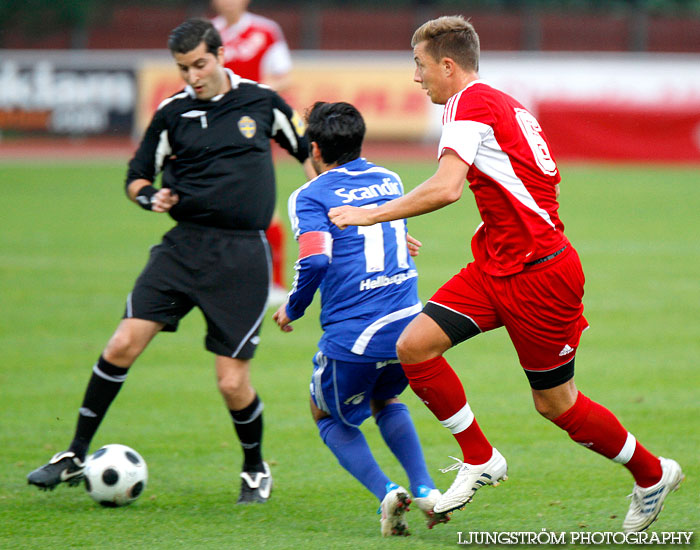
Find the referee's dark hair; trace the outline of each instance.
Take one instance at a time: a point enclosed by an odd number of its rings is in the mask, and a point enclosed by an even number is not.
[[[174,29],[169,36],[168,41],[168,47],[172,53],[179,53],[183,54],[191,51],[198,47],[200,43],[204,42],[206,46],[206,51],[216,56],[219,50],[223,45],[221,37],[210,21],[200,18],[192,18],[187,20]]]
[[[324,163],[341,165],[356,159],[360,156],[365,132],[365,124],[362,116],[354,106],[345,102],[330,103],[324,102],[316,102],[307,114],[307,138],[309,143],[316,142],[319,146]]]

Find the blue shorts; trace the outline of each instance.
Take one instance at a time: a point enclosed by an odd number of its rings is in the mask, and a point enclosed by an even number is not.
[[[310,385],[311,397],[318,408],[347,425],[354,427],[360,426],[364,420],[371,416],[370,403],[371,399],[384,400],[396,397],[409,385],[398,359],[376,362],[347,362],[329,358],[319,351],[313,358],[314,368]]]

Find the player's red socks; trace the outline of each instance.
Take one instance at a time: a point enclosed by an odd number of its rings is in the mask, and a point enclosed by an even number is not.
[[[467,402],[464,390],[459,378],[444,358],[440,356],[420,363],[412,364],[401,364],[414,392],[426,405],[437,418],[443,426],[449,429],[459,444],[464,456],[464,461],[470,464],[482,464],[488,461],[492,455],[492,447],[482,432]]]
[[[553,420],[556,425],[565,430],[574,441],[614,461],[622,464],[629,469],[638,485],[642,487],[648,487],[658,482],[662,474],[660,460],[652,454],[636,441],[633,435],[629,433],[609,410],[579,392],[576,402],[569,410]]]
[[[454,371],[443,357],[440,356],[423,362],[414,364],[402,364],[404,372],[414,393],[419,397],[440,421],[451,417],[466,405],[466,396],[460,380]]]
[[[266,231],[266,236],[271,248],[272,262],[272,272],[273,284],[282,287],[286,287],[284,274],[285,270],[285,233],[281,221],[274,219]]]

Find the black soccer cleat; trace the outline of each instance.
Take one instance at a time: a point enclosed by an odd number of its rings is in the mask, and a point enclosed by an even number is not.
[[[263,461],[264,472],[248,472],[244,471],[240,473],[241,480],[241,489],[237,504],[265,503],[270,497],[272,486],[272,479],[269,467],[267,463]]]
[[[36,485],[40,490],[52,490],[59,484],[63,482],[68,483],[69,486],[76,486],[80,484],[84,478],[84,462],[79,459],[72,451],[66,451],[55,454],[49,462],[28,474],[27,478],[28,484]]]

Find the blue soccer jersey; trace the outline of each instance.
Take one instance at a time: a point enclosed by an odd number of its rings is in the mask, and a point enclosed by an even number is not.
[[[422,308],[417,292],[417,271],[407,248],[405,219],[362,227],[351,226],[341,231],[329,221],[328,212],[332,207],[348,205],[372,208],[403,195],[403,185],[398,174],[360,158],[323,173],[294,192],[289,199],[289,215],[294,236],[301,244],[299,260],[295,264],[296,275],[286,310],[288,317],[293,320],[302,316],[319,286],[321,294],[321,324],[324,332],[318,347],[327,356],[341,360],[382,360],[396,357],[395,345],[399,335],[408,323]]]

